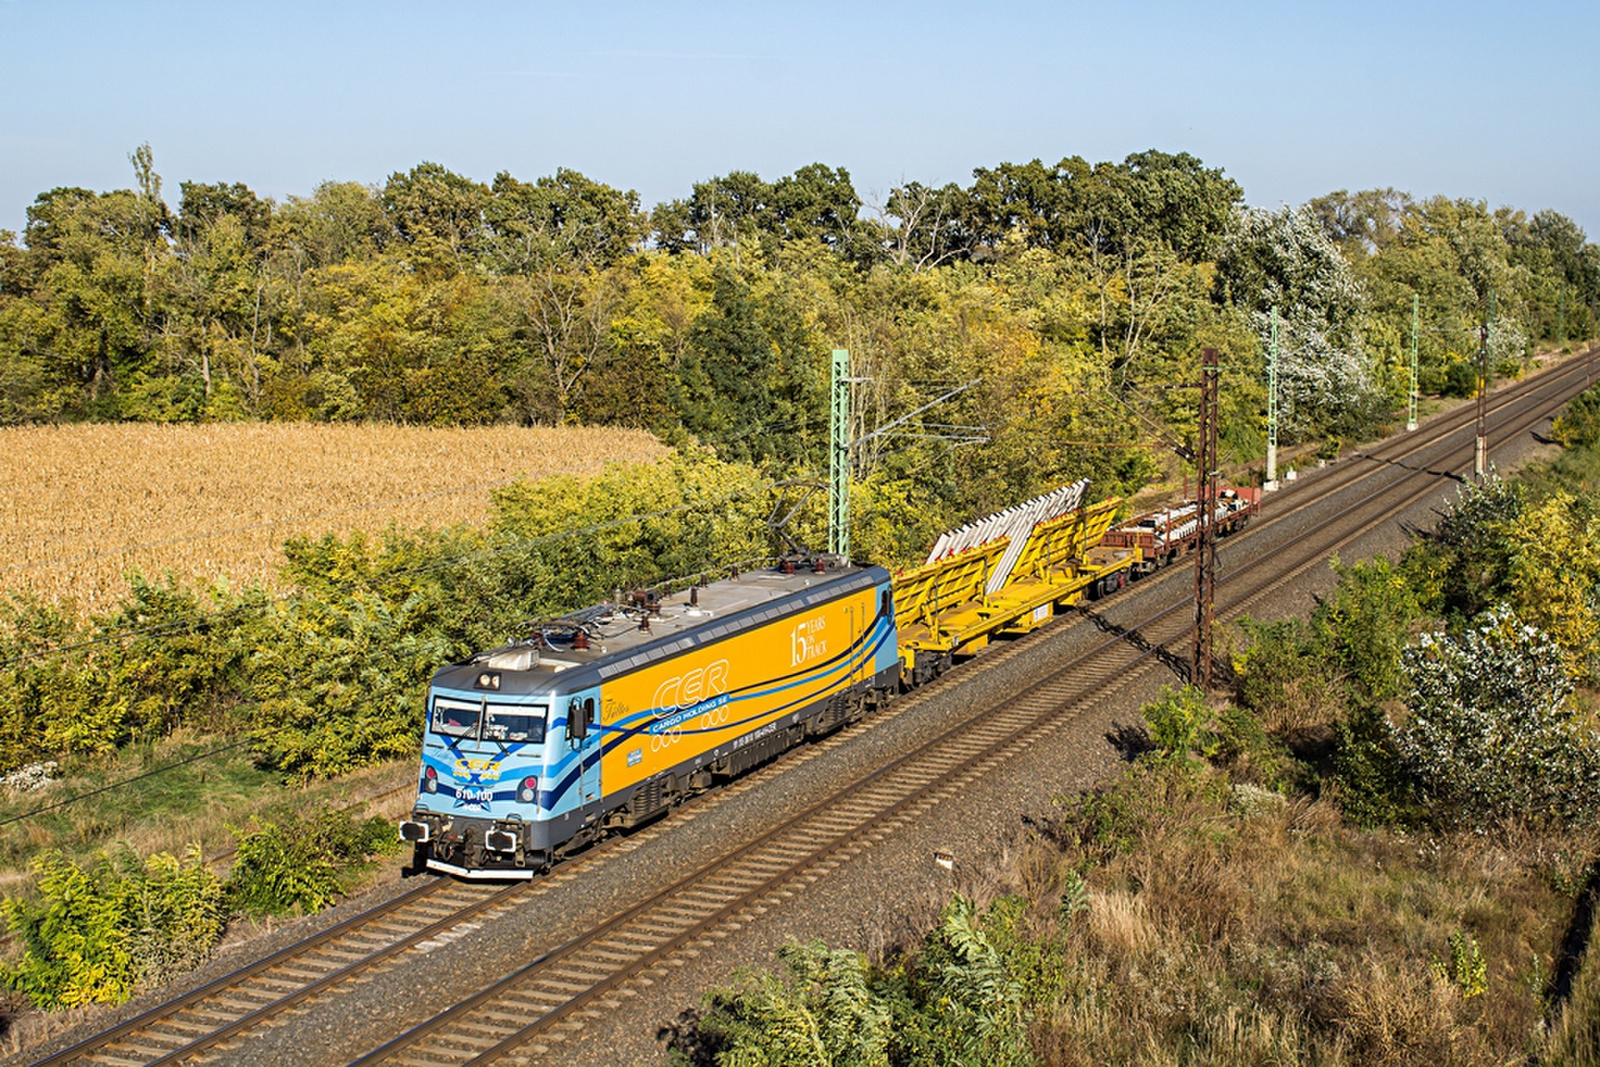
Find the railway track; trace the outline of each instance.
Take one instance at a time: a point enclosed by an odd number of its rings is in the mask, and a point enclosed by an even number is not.
[[[1188,632],[1191,600],[1181,596],[1131,627],[1112,626],[1098,613],[1085,613],[1110,634],[1097,648],[994,707],[982,707],[931,743],[818,801],[803,812],[523,967],[377,1049],[356,1062],[453,1063],[539,1058],[587,1015],[633,994],[629,980],[664,965],[676,953],[698,951],[964,789],[1035,741],[1069,726],[1105,689],[1150,672]],[[670,819],[630,835],[615,848],[602,845],[536,881],[503,887],[431,879],[387,902],[35,1063],[189,1063],[226,1050],[288,1012],[402,960],[468,934],[500,913],[589,874],[619,849],[630,850],[670,828]],[[1263,585],[1219,604],[1219,616],[1238,614],[1315,565],[1418,494],[1417,485],[1471,461],[1472,412],[1460,409],[1308,479],[1285,505],[1225,546],[1256,539],[1383,469],[1402,472],[1346,505],[1337,518],[1292,538],[1296,547],[1227,567],[1221,583],[1230,595],[1244,577],[1260,573]],[[1585,384],[1582,365],[1571,361],[1494,397],[1491,446],[1530,430]],[[915,696],[695,803],[718,803],[882,724],[917,703]],[[1022,653],[1025,642],[994,649],[978,662],[991,665]],[[1166,584],[1170,571],[1138,583],[1152,591]]]
[[[350,981],[370,976],[408,952],[424,953],[469,934],[506,911],[593,874],[597,868],[671,830],[669,822],[658,822],[598,845],[534,881],[501,886],[429,876],[405,892],[44,1057],[25,1061],[32,1067],[72,1064],[139,1065],[199,1061],[210,1051],[228,1049],[242,1035],[271,1025],[279,1016]],[[824,738],[789,754],[780,764],[762,768],[695,800],[693,807],[700,812],[758,787],[769,776],[820,756],[864,732],[858,729]],[[857,725],[871,730],[886,720],[881,719]]]
[[[353,1066],[536,1061],[554,1051],[588,1012],[619,1007],[618,993],[630,979],[662,966],[677,952],[709,948],[719,933],[731,932],[943,802],[965,793],[1046,737],[1069,727],[1102,699],[1105,690],[1138,679],[1172,657],[1172,647],[1192,633],[1191,602],[1179,599],[1128,628],[1110,626],[1107,639],[1024,691],[984,705],[914,752],[843,786],[784,823],[542,956],[354,1062]],[[1368,532],[1375,522],[1438,490],[1434,463],[1471,455],[1470,441],[1452,445],[1458,426],[1445,435],[1401,446],[1399,458],[1425,460],[1344,506],[1337,514],[1278,550],[1231,567],[1220,584],[1233,587],[1218,606],[1219,618],[1237,617]],[[1550,397],[1565,395],[1559,386],[1543,397],[1533,390],[1534,408],[1496,428],[1491,443],[1527,432],[1549,415]]]

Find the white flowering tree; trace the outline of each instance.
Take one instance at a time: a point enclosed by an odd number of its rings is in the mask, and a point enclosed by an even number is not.
[[[1342,253],[1308,206],[1275,210],[1241,208],[1218,260],[1219,279],[1229,299],[1247,310],[1265,352],[1271,333],[1271,308],[1278,308],[1280,431],[1287,439],[1324,433],[1347,433],[1367,428],[1387,411],[1387,400],[1375,383],[1373,365],[1360,331],[1360,321],[1367,302],[1365,290]]]
[[[1521,621],[1509,608],[1501,607],[1483,614],[1475,625],[1458,636],[1442,632],[1425,634],[1403,657],[1411,683],[1410,718],[1397,732],[1398,753],[1436,813],[1474,826],[1508,822],[1565,823],[1592,817],[1600,807],[1600,737],[1577,721],[1570,699],[1573,689],[1561,648],[1548,634]]]

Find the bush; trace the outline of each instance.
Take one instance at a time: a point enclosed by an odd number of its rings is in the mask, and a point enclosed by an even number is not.
[[[706,997],[710,1013],[703,1025],[723,1050],[717,1062],[732,1067],[783,1067],[819,1064],[886,1065],[890,1038],[890,1013],[882,992],[873,988],[873,971],[865,958],[854,951],[830,949],[819,941],[786,943],[777,954],[783,977],[762,971],[744,972],[737,987],[714,991]]]
[[[1365,827],[1400,824],[1409,821],[1411,805],[1410,781],[1401,760],[1392,726],[1383,711],[1371,707],[1358,709],[1338,725],[1334,764],[1334,780],[1337,786],[1336,796],[1343,814],[1354,824]]]
[[[393,608],[370,594],[324,600],[308,595],[274,607],[265,624],[264,640],[252,659],[251,693],[257,700],[252,735],[263,760],[279,770],[302,777],[330,777],[376,762],[415,754],[421,732],[425,686],[433,670],[452,659],[450,645],[430,623],[419,596]]]
[[[1219,742],[1213,726],[1215,716],[1202,691],[1193,685],[1176,688],[1164,686],[1158,699],[1145,705],[1141,710],[1156,748],[1153,754],[1159,760],[1180,765],[1192,765],[1194,752],[1206,757],[1215,753]]]
[[[87,639],[86,629],[68,606],[53,606],[27,595],[12,595],[0,600],[0,769],[10,770],[39,759],[41,752],[111,751],[121,734],[127,704],[106,688],[84,656],[51,655],[53,648],[69,647]]]
[[[1373,704],[1402,695],[1406,679],[1401,664],[1401,652],[1410,642],[1412,626],[1422,618],[1422,607],[1402,572],[1387,560],[1379,557],[1348,566],[1332,561],[1338,578],[1334,591],[1318,605],[1310,624],[1318,647],[1335,660],[1356,695]]]
[[[223,715],[237,700],[248,646],[238,621],[260,613],[266,597],[258,587],[236,596],[220,586],[189,589],[169,573],[155,582],[136,572],[129,575],[130,591],[115,611],[95,621],[96,636],[105,642],[101,655],[107,688],[126,708],[121,732],[108,740],[119,747],[133,740],[149,740],[165,736],[181,724],[217,729]]]
[[[1476,395],[1480,378],[1479,369],[1475,360],[1457,358],[1451,360],[1446,364],[1443,380],[1439,390],[1443,397],[1464,398]]]
[[[1569,702],[1573,689],[1559,645],[1548,635],[1520,621],[1508,608],[1492,611],[1459,636],[1442,633],[1424,634],[1420,645],[1406,652],[1406,666],[1411,682],[1411,716],[1398,735],[1398,753],[1438,818],[1475,825],[1498,823],[1565,824],[1593,818],[1600,809],[1600,736],[1580,724]]]
[[[349,812],[323,806],[306,819],[287,818],[282,822],[252,818],[250,829],[232,828],[237,839],[236,856],[227,884],[229,902],[237,910],[250,915],[281,915],[295,910],[311,912],[329,905],[345,892],[350,870],[374,853],[392,853],[399,847],[391,823],[380,817],[357,821]]]
[[[204,864],[197,846],[180,859],[164,852],[142,860],[127,847],[112,857],[101,855],[84,867],[53,851],[40,856],[31,867],[38,880],[39,901],[7,897],[3,906],[7,922],[24,946],[21,961],[2,972],[6,986],[27,995],[38,1007],[49,1009],[127,1001],[141,981],[160,981],[198,966],[219,940],[223,926],[221,882]]]
[[[1002,897],[981,913],[971,900],[956,895],[918,951],[879,969],[856,952],[829,949],[820,942],[790,943],[779,951],[782,976],[760,971],[743,972],[735,986],[708,992],[698,1045],[716,1050],[716,1062],[725,1067],[780,1067],[823,1064],[862,1065],[916,1064],[1016,1067],[1033,1061],[1026,1028],[1036,1008],[1056,1000],[1069,972],[1058,938],[1036,938],[1024,931],[1029,906],[1021,897]]]
[[[1247,619],[1241,624],[1249,643],[1245,651],[1234,658],[1237,697],[1241,706],[1255,714],[1268,732],[1289,737],[1333,723],[1342,716],[1345,695],[1343,682],[1330,659],[1300,619],[1258,624]]]
[[[1428,608],[1436,614],[1471,619],[1506,598],[1508,577],[1514,550],[1506,534],[1521,522],[1527,506],[1526,494],[1520,485],[1491,476],[1481,483],[1467,483],[1459,488],[1457,499],[1440,519],[1432,542],[1415,551],[1424,558],[1412,561],[1413,568],[1433,571]]]
[[[1588,448],[1600,444],[1600,385],[1584,391],[1570,401],[1566,411],[1552,423],[1552,435],[1568,448]]]

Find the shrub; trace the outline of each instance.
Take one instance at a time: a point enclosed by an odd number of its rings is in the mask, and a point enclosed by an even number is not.
[[[1338,579],[1334,591],[1318,605],[1310,624],[1318,645],[1338,663],[1355,694],[1374,704],[1399,696],[1404,692],[1405,678],[1401,663],[1401,651],[1409,644],[1412,625],[1422,618],[1422,608],[1401,570],[1382,557],[1347,566],[1333,560]]]
[[[1476,938],[1458,930],[1449,937],[1450,958],[1448,962],[1436,959],[1430,964],[1434,974],[1441,980],[1452,984],[1463,999],[1468,999],[1488,992],[1488,973],[1487,964]]]
[[[1033,943],[1021,936],[1017,926],[1028,902],[1015,898],[999,898],[981,915],[973,902],[957,894],[946,906],[935,929],[929,933],[910,973],[912,996],[897,1015],[896,1029],[904,1048],[900,1062],[1007,1066],[1033,1062],[1027,1038],[1031,991],[1024,977],[1038,977]]]
[[[1559,491],[1537,504],[1526,507],[1518,522],[1504,533],[1511,550],[1505,581],[1507,598],[1521,619],[1548,634],[1566,653],[1568,666],[1575,676],[1591,680],[1600,679],[1600,519],[1591,505]]]
[[[1566,823],[1593,817],[1600,808],[1600,737],[1580,725],[1568,700],[1573,690],[1560,647],[1549,635],[1520,621],[1508,608],[1492,611],[1459,636],[1442,633],[1423,634],[1420,645],[1407,651],[1406,664],[1412,687],[1411,716],[1398,736],[1398,753],[1439,817],[1474,824],[1505,822]]]
[[[130,590],[116,610],[95,622],[96,636],[105,642],[105,668],[108,690],[127,706],[121,735],[111,739],[118,747],[131,740],[147,740],[164,736],[180,725],[218,727],[221,716],[237,699],[247,647],[239,621],[260,613],[266,595],[257,587],[237,596],[220,586],[196,589],[184,586],[169,572],[159,581],[150,581],[136,571],[128,575]]]
[[[1249,643],[1245,651],[1233,660],[1239,703],[1255,714],[1270,733],[1288,736],[1335,722],[1342,714],[1345,694],[1342,679],[1305,624],[1296,619],[1260,624],[1247,620],[1241,624]]]
[[[412,598],[395,608],[368,594],[325,600],[307,595],[274,608],[266,621],[264,639],[252,660],[251,694],[258,700],[252,733],[263,759],[275,768],[300,777],[331,777],[361,766],[415,753],[421,728],[424,687],[433,670],[451,659],[449,643],[430,624],[420,598]]]
[[[1393,729],[1386,715],[1379,708],[1359,708],[1338,725],[1334,764],[1334,778],[1338,803],[1346,818],[1362,827],[1400,824],[1409,820],[1411,812],[1410,782],[1398,750]]]
[[[1572,399],[1565,412],[1552,423],[1552,435],[1568,448],[1587,448],[1600,444],[1600,386],[1589,388]]]
[[[716,1049],[716,1063],[738,1067],[919,1064],[1015,1067],[1033,1062],[1026,1027],[1036,1007],[1058,999],[1068,970],[1058,939],[1030,937],[1024,928],[1029,905],[1020,897],[1002,897],[982,912],[964,896],[952,898],[919,950],[880,969],[855,952],[829,949],[820,942],[790,943],[779,951],[782,976],[760,971],[741,972],[736,985],[707,993],[700,1045]]]
[[[32,596],[10,596],[0,599],[0,768],[11,770],[38,759],[41,751],[111,751],[122,734],[127,703],[108,690],[91,665],[82,655],[51,655],[52,649],[77,644],[87,637],[85,628],[68,607],[49,605]]]
[[[764,971],[744,971],[735,988],[714,991],[706,997],[710,1014],[703,1025],[725,1049],[717,1060],[728,1067],[807,1067],[814,1064],[889,1065],[890,1015],[883,993],[873,988],[873,973],[865,957],[847,949],[830,949],[819,941],[787,943],[777,953],[783,977]]]
[[[1215,716],[1202,691],[1193,685],[1176,688],[1164,686],[1158,699],[1145,705],[1141,710],[1156,748],[1153,754],[1159,760],[1180,765],[1194,764],[1192,756],[1195,752],[1208,757],[1216,752],[1219,740],[1213,726]]]
[[[1455,503],[1441,516],[1432,543],[1418,551],[1434,557],[1427,566],[1437,572],[1433,580],[1433,601],[1425,606],[1437,613],[1464,619],[1472,618],[1504,599],[1514,549],[1506,537],[1522,519],[1527,506],[1526,494],[1520,485],[1491,476],[1481,483],[1467,483],[1460,487]]]
[[[20,962],[4,971],[4,983],[46,1009],[73,1007],[94,1003],[120,1003],[130,998],[141,981],[159,981],[191,969],[204,960],[220,938],[223,922],[221,883],[203,862],[197,846],[180,859],[164,852],[142,860],[127,847],[111,858],[103,854],[82,866],[53,851],[41,856],[32,864],[41,899],[6,898],[3,907],[9,926],[25,946]]]
[[[349,812],[322,806],[307,818],[288,817],[282,822],[252,818],[249,829],[232,828],[237,839],[236,856],[226,887],[232,907],[249,915],[280,915],[296,910],[312,912],[333,903],[345,890],[350,869],[374,853],[394,852],[398,847],[390,822],[380,817],[357,821]]]

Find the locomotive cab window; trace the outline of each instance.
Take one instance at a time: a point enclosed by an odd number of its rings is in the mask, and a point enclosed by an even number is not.
[[[542,743],[545,738],[546,709],[542,706],[498,706],[492,703],[486,708],[483,732],[483,739],[513,743]]]
[[[481,717],[481,707],[479,703],[443,697],[435,697],[431,726],[435,733],[446,736],[461,737],[476,737]]]

